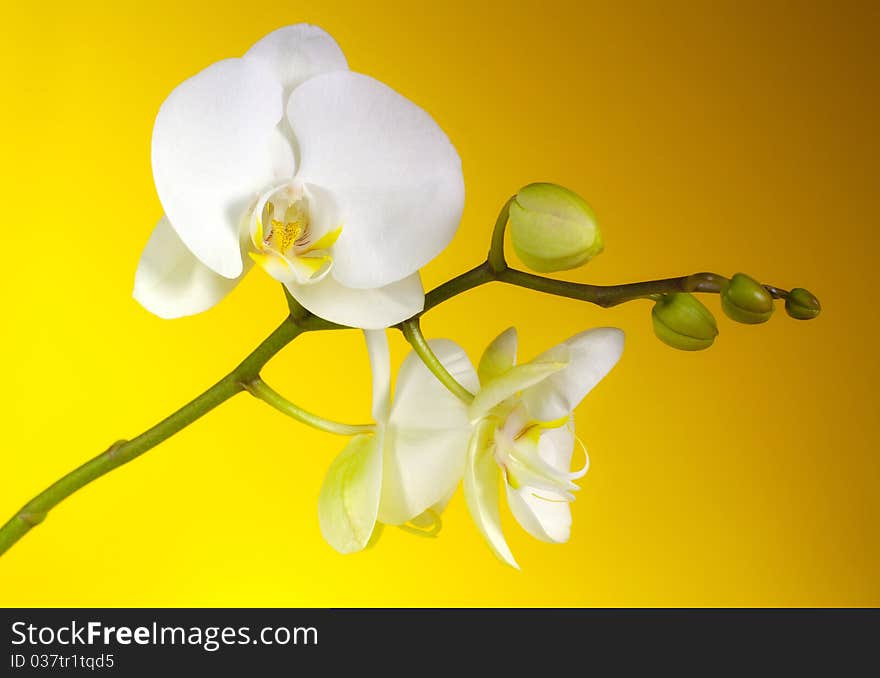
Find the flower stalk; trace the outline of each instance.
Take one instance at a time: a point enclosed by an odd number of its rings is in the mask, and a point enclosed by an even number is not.
[[[406,339],[425,365],[448,390],[466,404],[470,404],[473,400],[474,396],[452,376],[435,354],[422,334],[418,317],[402,322],[400,327]]]
[[[0,556],[46,517],[49,511],[78,490],[115,469],[135,459],[194,422],[230,398],[246,390],[286,414],[322,430],[344,435],[352,435],[372,430],[372,426],[343,424],[324,419],[295,406],[260,380],[260,371],[276,354],[304,332],[350,328],[318,317],[306,310],[286,291],[289,313],[285,320],[235,368],[206,391],[159,423],[132,439],[116,442],[105,451],[66,475],[25,504],[0,530]],[[503,255],[504,236],[511,199],[503,207],[494,228],[491,248],[486,261],[466,272],[440,285],[426,294],[423,310],[397,326],[427,366],[448,389],[467,404],[473,400],[473,395],[453,378],[433,352],[421,332],[419,320],[423,314],[455,296],[494,281],[594,304],[604,308],[639,299],[657,299],[659,295],[681,292],[720,294],[729,282],[729,278],[713,273],[705,272],[679,277],[607,286],[562,281],[510,268]],[[807,292],[798,288],[800,294],[796,317],[814,317],[818,310],[818,301]],[[773,299],[788,299],[790,292],[772,285],[763,285]]]
[[[282,413],[300,422],[319,430],[337,435],[350,436],[373,432],[375,428],[373,424],[359,424],[355,425],[342,423],[319,416],[302,408],[285,398],[273,389],[258,376],[251,381],[244,384],[244,388],[252,395]]]

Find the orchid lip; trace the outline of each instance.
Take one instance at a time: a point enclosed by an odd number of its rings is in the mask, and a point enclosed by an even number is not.
[[[316,223],[320,208],[319,201],[301,181],[293,180],[270,189],[262,194],[248,214],[248,225],[252,250],[248,255],[273,277],[284,283],[312,284],[320,281],[329,273],[333,265],[333,258],[330,250],[342,231],[342,224],[329,230],[324,226],[321,233]]]
[[[520,403],[512,407],[507,417],[501,421],[495,430],[494,452],[495,460],[502,469],[508,484],[514,489],[527,488],[539,498],[544,492],[556,497],[561,501],[574,502],[574,493],[581,488],[572,481],[585,475],[588,466],[588,459],[585,446],[578,440],[587,461],[583,468],[573,472],[555,468],[541,457],[538,451],[539,440],[546,430],[564,426],[569,420],[568,416],[552,421],[543,422],[530,419],[525,406]]]

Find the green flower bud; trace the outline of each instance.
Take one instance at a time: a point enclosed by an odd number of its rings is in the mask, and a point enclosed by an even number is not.
[[[796,288],[791,290],[785,302],[785,309],[789,316],[796,319],[803,320],[807,320],[812,319],[819,315],[821,308],[819,300],[811,293],[807,290],[802,288]]]
[[[661,341],[676,349],[690,351],[702,350],[711,346],[718,333],[717,325],[714,316],[696,297],[688,293],[676,293],[663,296],[656,303],[652,311],[654,332]]]
[[[515,251],[521,260],[532,270],[544,273],[572,269],[584,264],[603,250],[604,244],[593,211],[581,197],[566,188],[551,183],[535,183],[522,188],[515,197],[509,209],[511,239]]]
[[[737,273],[732,278],[729,283],[724,285],[721,291],[721,302],[722,308],[726,315],[735,321],[747,324],[756,324],[766,322],[771,316],[774,310],[773,298],[763,285],[745,274]]]

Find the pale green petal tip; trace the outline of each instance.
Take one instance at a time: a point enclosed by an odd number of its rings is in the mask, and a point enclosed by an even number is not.
[[[376,524],[381,487],[382,467],[381,442],[378,435],[365,434],[354,437],[330,466],[319,494],[318,509],[320,528],[325,540],[338,552],[345,554],[361,551],[370,543]]]
[[[567,347],[561,346],[554,356],[545,355],[542,360],[514,366],[498,377],[491,380],[483,386],[469,406],[468,415],[471,421],[475,421],[483,417],[497,405],[518,393],[540,382],[568,366]]]
[[[511,241],[518,256],[530,269],[543,273],[572,269],[584,264],[604,250],[604,242],[592,209],[579,195],[559,185],[547,183],[534,183],[521,189],[510,206],[510,221]]]
[[[467,508],[479,531],[492,551],[498,559],[515,569],[520,569],[503,535],[500,518],[500,495],[499,491],[500,471],[493,457],[491,447],[494,424],[487,420],[482,420],[476,425],[468,447],[468,458],[464,478],[463,487]]]

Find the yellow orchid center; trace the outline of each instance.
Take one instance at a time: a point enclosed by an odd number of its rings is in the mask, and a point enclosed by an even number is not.
[[[260,197],[250,213],[249,225],[253,251],[249,252],[250,257],[273,277],[284,283],[291,282],[306,284],[317,282],[327,274],[332,266],[333,260],[330,250],[342,231],[342,225],[327,228],[327,207],[321,212],[319,203],[303,184],[290,182],[267,192]]]

